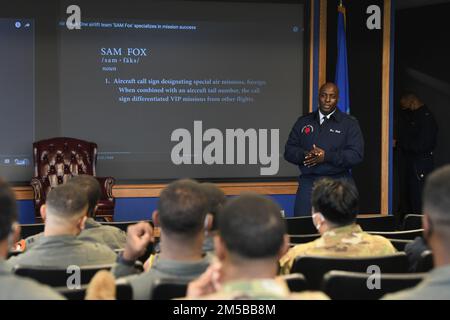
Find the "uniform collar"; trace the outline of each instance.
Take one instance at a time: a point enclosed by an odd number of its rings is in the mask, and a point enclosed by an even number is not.
[[[213,256],[207,253],[201,260],[194,262],[184,262],[173,260],[160,259],[158,254],[154,255],[152,263],[149,270],[160,271],[166,273],[172,273],[179,276],[195,274],[201,274],[210,264]]]
[[[333,119],[338,122],[339,122],[342,120],[342,116],[343,116],[341,111],[340,111],[338,107],[336,107],[334,111],[329,115],[329,118],[330,120]],[[320,122],[321,116],[320,118],[321,113],[319,109],[320,108],[318,108],[314,116],[316,120],[320,123]]]
[[[254,295],[276,298],[281,298],[289,296],[290,292],[286,284],[283,280],[279,279],[270,279],[269,278],[265,279],[241,280],[231,281],[223,285],[221,292],[225,294],[234,294],[249,295],[250,298]]]
[[[59,244],[63,246],[67,244],[72,243],[76,241],[78,241],[76,236],[70,235],[59,235],[57,236],[44,236],[40,239],[38,244],[41,246],[47,246],[50,244]]]
[[[349,225],[332,229],[327,231],[323,234],[323,237],[335,237],[339,235],[344,235],[364,232],[358,224],[352,224],[350,225]]]
[[[102,226],[102,224],[94,220],[94,219],[90,217],[86,219],[85,225],[85,229],[97,228]]]

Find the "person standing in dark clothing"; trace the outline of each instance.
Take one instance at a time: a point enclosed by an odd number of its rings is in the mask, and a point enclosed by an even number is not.
[[[298,166],[301,173],[299,177],[299,186],[296,197],[294,216],[311,216],[311,193],[314,182],[323,177],[328,177],[334,179],[345,179],[352,182],[351,169],[356,165],[362,162],[364,154],[364,139],[358,121],[353,117],[340,111],[337,107],[339,96],[338,87],[332,83],[326,83],[319,89],[319,110],[299,118],[292,129],[285,147],[284,158],[289,162]]]
[[[398,131],[398,138],[395,142],[395,146],[398,148],[399,154],[400,188],[401,203],[400,207],[402,218],[406,214],[412,213],[417,214],[422,214],[422,192],[425,180],[428,174],[432,172],[434,168],[433,152],[436,146],[438,129],[434,116],[430,110],[415,94],[410,93],[402,96],[400,103],[401,110],[399,114]]]

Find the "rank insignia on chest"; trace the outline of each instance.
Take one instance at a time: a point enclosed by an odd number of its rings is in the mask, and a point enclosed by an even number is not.
[[[301,131],[304,134],[308,135],[312,133],[313,133],[314,129],[315,128],[311,125],[307,125],[303,127]]]

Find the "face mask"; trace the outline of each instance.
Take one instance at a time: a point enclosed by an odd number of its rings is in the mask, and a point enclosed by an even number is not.
[[[318,232],[319,232],[324,220],[323,216],[321,216],[323,215],[319,213],[315,213],[312,215],[313,223],[314,225]],[[317,226],[315,222],[315,220],[316,222],[317,218],[322,222],[317,223]]]

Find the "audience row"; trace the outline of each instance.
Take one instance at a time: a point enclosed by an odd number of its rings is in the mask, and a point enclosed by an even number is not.
[[[351,258],[387,256],[397,253],[389,239],[364,232],[356,222],[359,196],[354,185],[341,180],[323,179],[315,183],[312,195],[312,221],[321,237],[311,242],[290,247],[285,222],[280,213],[280,207],[268,197],[250,193],[228,200],[220,189],[213,184],[181,179],[171,183],[161,193],[157,209],[152,215],[153,225],[143,221],[129,226],[126,233],[115,227],[102,225],[95,220],[95,208],[101,193],[98,182],[90,176],[78,176],[50,191],[40,213],[45,224],[44,231],[21,241],[21,253],[7,259],[8,253],[16,244],[20,235],[15,198],[11,189],[5,182],[0,181],[0,299],[64,299],[56,291],[32,280],[16,276],[13,272],[15,266],[66,268],[73,266],[111,265],[111,273],[103,272],[92,280],[88,298],[93,299],[115,298],[114,283],[118,279],[130,284],[134,299],[150,299],[154,284],[161,279],[170,279],[188,283],[187,299],[328,299],[324,293],[315,291],[292,293],[280,275],[289,274],[296,258],[302,256],[347,257]],[[423,238],[413,244],[417,253],[430,247],[433,253],[435,267],[416,288],[386,296],[387,299],[450,299],[447,283],[450,279],[450,165],[436,171],[428,178],[423,195]]]

